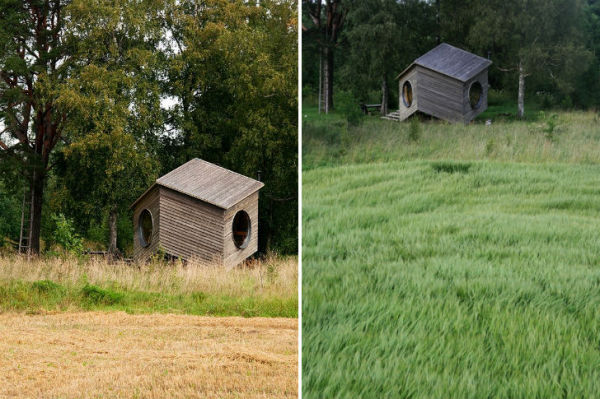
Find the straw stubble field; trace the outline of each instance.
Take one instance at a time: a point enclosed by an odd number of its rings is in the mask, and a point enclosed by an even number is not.
[[[297,396],[297,320],[281,318],[219,318],[184,315],[131,315],[121,312],[87,312],[83,313],[63,313],[43,315],[0,314],[0,397],[79,398],[118,397],[159,398],[171,397],[184,398],[289,398]]]

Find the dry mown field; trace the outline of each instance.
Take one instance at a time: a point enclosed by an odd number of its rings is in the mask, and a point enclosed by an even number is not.
[[[34,315],[12,313],[0,314],[0,397],[87,398],[137,397],[142,398],[286,398],[297,397],[297,350],[298,320],[291,318],[221,318],[181,315],[131,315],[121,312],[89,312]]]

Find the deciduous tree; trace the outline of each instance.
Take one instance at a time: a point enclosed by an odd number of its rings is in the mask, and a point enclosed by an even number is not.
[[[85,121],[96,126],[97,131],[102,130],[104,116],[101,111],[94,120],[81,120],[82,110],[86,104],[98,112],[99,100],[113,109],[115,104],[126,102],[125,110],[131,105],[128,101],[132,95],[145,96],[143,85],[133,85],[133,94],[123,97],[107,97],[108,93],[96,90],[98,96],[85,98],[83,88],[87,83],[116,87],[138,72],[119,67],[118,58],[126,59],[130,65],[136,63],[143,69],[145,53],[132,48],[131,43],[147,37],[148,30],[155,26],[150,21],[157,20],[160,2],[148,0],[137,2],[126,1],[108,2],[97,0],[0,0],[0,122],[4,127],[0,139],[0,154],[3,160],[12,159],[19,163],[29,183],[32,198],[31,239],[31,250],[35,253],[39,252],[39,245],[43,196],[49,171],[52,167],[52,154],[62,145],[61,140],[71,142],[88,133]],[[122,94],[126,90],[116,90]]]
[[[317,41],[322,63],[320,66],[322,75],[321,86],[324,110],[326,114],[333,109],[334,65],[334,55],[340,34],[344,25],[348,9],[341,0],[304,0],[303,7],[310,19],[313,25],[302,27],[307,31],[314,31],[310,37]]]
[[[492,50],[493,59],[502,71],[515,72],[518,79],[518,116],[523,117],[525,113],[525,88],[526,78],[532,74],[542,74],[564,91],[572,90],[574,77],[586,69],[590,59],[590,53],[584,47],[579,24],[581,17],[581,2],[577,0],[529,0],[525,1],[517,0],[504,1],[495,0],[487,2],[480,2],[474,24],[469,35],[469,42],[481,49]]]

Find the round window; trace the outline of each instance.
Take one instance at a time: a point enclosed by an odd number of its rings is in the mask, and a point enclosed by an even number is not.
[[[407,81],[403,84],[402,93],[402,98],[403,102],[406,107],[410,107],[412,104],[413,98],[412,87],[409,81]]]
[[[241,249],[246,248],[250,240],[251,232],[251,223],[249,215],[245,211],[241,210],[236,213],[236,214],[233,220],[232,229],[233,240],[236,246]]]
[[[151,243],[153,228],[153,222],[151,213],[145,208],[141,213],[138,220],[138,232],[140,244],[144,247],[147,247]]]
[[[470,105],[472,109],[476,109],[480,107],[483,97],[482,95],[483,91],[481,83],[477,81],[476,81],[470,86],[469,91],[469,99]]]

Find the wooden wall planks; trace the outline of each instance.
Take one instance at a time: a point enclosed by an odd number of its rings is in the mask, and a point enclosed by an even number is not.
[[[209,263],[222,261],[223,245],[223,210],[215,206],[170,189],[160,186],[160,205],[162,220],[160,228],[160,244],[166,253],[185,259],[194,258],[201,262]]]
[[[224,220],[223,240],[224,244],[224,263],[227,267],[231,267],[241,262],[248,257],[255,253],[258,249],[258,203],[259,193],[255,192],[234,206],[225,211]],[[243,210],[247,212],[250,217],[251,223],[251,235],[249,243],[247,247],[243,249],[237,248],[233,240],[232,231],[233,218],[239,210]]]
[[[487,69],[481,72],[467,82],[463,82],[415,64],[399,81],[400,103],[399,108],[400,120],[404,120],[415,112],[420,111],[438,118],[453,122],[459,122],[468,123],[479,114],[487,109],[487,100],[488,88]],[[469,88],[474,81],[479,81],[482,86],[482,102],[476,110],[472,109],[469,102]],[[413,90],[413,104],[407,108],[402,101],[402,86],[407,80],[411,83]]]
[[[151,256],[158,250],[159,244],[160,209],[159,206],[159,187],[155,186],[139,202],[136,207],[133,215],[134,237],[134,259],[137,261],[149,258]],[[139,234],[139,216],[144,209],[148,209],[151,213],[153,224],[153,228],[150,243],[147,247],[142,247]]]

